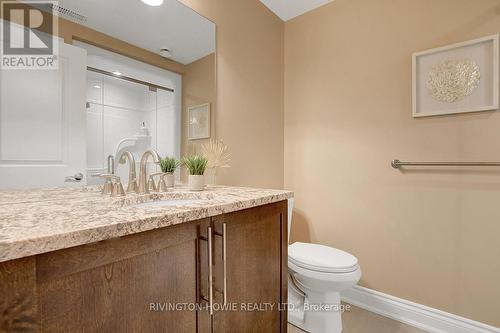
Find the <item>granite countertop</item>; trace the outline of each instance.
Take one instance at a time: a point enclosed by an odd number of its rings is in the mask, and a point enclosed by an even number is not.
[[[211,186],[200,192],[189,192],[186,187],[177,187],[169,192],[144,195],[129,194],[125,197],[117,198],[101,195],[99,187],[94,186],[71,188],[59,188],[31,190],[0,191],[0,262],[123,236],[249,208],[280,201],[293,197],[293,192],[287,191],[237,187]],[[180,199],[194,200],[187,206],[137,206],[148,201]]]

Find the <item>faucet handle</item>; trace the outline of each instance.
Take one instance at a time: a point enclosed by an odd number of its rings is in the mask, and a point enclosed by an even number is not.
[[[111,197],[120,197],[125,196],[125,193],[121,182],[119,178],[118,179],[115,183],[114,183],[112,188]]]
[[[111,194],[112,192],[113,187],[112,180],[111,178],[106,178],[102,190],[101,194]]]
[[[102,190],[102,194],[109,194],[112,196],[124,196],[125,194],[123,190],[123,187],[120,180],[120,177],[113,174],[105,173],[101,174],[96,174],[91,176],[94,177],[98,177],[106,179]]]
[[[156,190],[159,192],[167,192],[168,190],[164,177],[169,173],[162,172],[158,172],[158,173],[151,174],[151,178],[155,176],[159,176],[159,181],[157,187],[156,185]]]
[[[135,179],[130,179],[128,183],[126,192],[129,193],[136,193],[138,188],[137,181],[137,179],[133,178]]]
[[[156,186],[153,176],[155,175],[150,175],[147,185],[148,190],[151,191],[156,192],[157,190],[157,186]]]
[[[160,177],[160,180],[158,186],[158,191],[161,192],[168,192],[168,187],[164,178],[165,175],[168,175],[165,173],[164,175]]]
[[[92,177],[97,177],[106,179],[105,180],[101,193],[104,194],[111,194],[112,192],[113,187],[112,180],[114,176],[115,175],[109,174],[93,174]]]

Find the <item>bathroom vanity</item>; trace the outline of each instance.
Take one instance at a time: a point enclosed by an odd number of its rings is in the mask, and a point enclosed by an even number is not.
[[[0,331],[73,332],[287,332],[286,308],[281,306],[287,301],[287,201],[294,193],[285,191],[213,186],[200,193],[189,192],[182,188],[167,193],[140,195],[132,194],[122,198],[103,197],[97,187],[65,188],[30,191],[0,191],[0,314]]]
[[[168,186],[150,189],[150,183],[164,176],[156,166],[160,156],[178,159],[202,151],[201,145],[223,139],[214,135],[216,127],[216,25],[179,1],[101,1],[97,6],[90,1],[66,0],[49,6],[16,3],[14,10],[41,17],[44,24],[36,28],[27,20],[13,20],[11,24],[27,23],[24,32],[53,37],[53,59],[58,64],[49,70],[0,71],[0,141],[0,332],[286,332],[287,268],[287,200],[294,194],[286,191],[210,186],[197,194],[179,186],[165,193],[147,194],[151,191],[165,192]],[[11,17],[2,8],[2,19],[10,21]],[[215,173],[206,177],[215,184]],[[102,195],[98,185],[103,185],[103,192],[115,197]],[[148,163],[147,155],[153,156],[154,163]]]

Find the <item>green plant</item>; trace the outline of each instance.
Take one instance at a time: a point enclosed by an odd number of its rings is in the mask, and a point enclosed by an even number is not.
[[[207,166],[209,160],[205,157],[200,155],[191,155],[193,156],[188,156],[183,158],[183,164],[188,168],[190,176],[191,175],[203,175]]]
[[[167,157],[161,159],[160,164],[160,165],[162,172],[167,173],[171,173],[175,172],[176,168],[180,165],[180,161],[179,161],[173,157]]]

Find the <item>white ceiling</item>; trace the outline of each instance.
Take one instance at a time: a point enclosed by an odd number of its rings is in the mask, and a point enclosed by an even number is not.
[[[264,4],[279,17],[284,21],[286,21],[326,4],[334,0],[259,0]]]
[[[87,22],[76,22],[114,37],[156,53],[162,48],[169,48],[172,52],[172,59],[183,64],[188,64],[209,54],[215,52],[215,24],[201,16],[191,9],[175,0],[165,0],[164,4],[158,7],[153,7],[146,5],[139,0],[59,0],[59,6],[72,10],[87,17]]]

